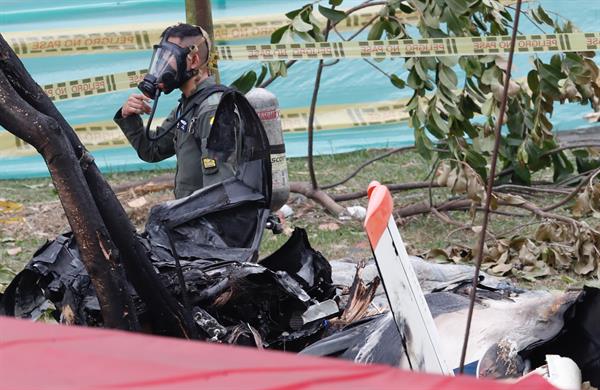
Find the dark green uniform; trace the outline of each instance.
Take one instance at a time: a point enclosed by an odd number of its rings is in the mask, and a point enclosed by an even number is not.
[[[214,93],[183,117],[181,122],[172,129],[168,134],[156,141],[147,140],[142,119],[139,115],[131,115],[123,119],[120,108],[114,118],[141,159],[147,162],[157,162],[176,155],[177,159],[177,167],[175,179],[175,198],[181,198],[187,196],[196,190],[222,181],[229,177],[233,176],[237,168],[237,153],[233,153],[228,161],[220,162],[214,161],[207,155],[206,144],[217,107],[222,93]],[[180,100],[182,104],[180,114],[185,112],[191,104],[197,104],[200,94],[196,94],[189,99],[183,96]],[[174,109],[157,130],[161,133],[176,120],[177,109]],[[215,84],[214,78],[210,77],[198,85],[196,92]]]

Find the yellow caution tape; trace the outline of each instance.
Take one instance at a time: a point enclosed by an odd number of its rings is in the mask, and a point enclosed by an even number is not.
[[[406,101],[402,100],[386,101],[368,103],[358,103],[354,105],[341,104],[339,105],[329,105],[317,107],[314,125],[316,130],[328,130],[384,124],[396,123],[408,120],[408,115],[404,109]],[[308,125],[309,107],[301,109],[282,109],[281,113],[282,127],[284,132],[299,132],[306,131]]]
[[[111,52],[123,50],[149,50],[160,40],[160,35],[166,27],[176,23],[176,22],[160,24],[148,30],[147,25],[138,24],[118,25],[106,27],[100,27],[52,31],[39,31],[8,33],[2,35],[20,57],[35,57],[59,55],[82,54],[96,52]],[[264,15],[262,16],[230,18],[216,20],[213,28],[216,41],[225,41],[268,37],[277,29],[292,22],[283,15]],[[356,29],[362,27],[379,14],[380,7],[376,7],[374,11],[368,8],[354,13],[337,25],[338,32]],[[398,18],[405,22],[415,21],[418,17],[411,15],[399,15]],[[317,18],[325,25],[326,19],[318,14]]]
[[[33,57],[120,51],[125,50],[147,50],[160,40],[160,35],[166,28],[176,22],[158,24],[149,29],[147,24],[131,24],[89,28],[3,33],[4,37],[19,57]],[[276,29],[292,23],[283,15],[258,15],[230,18],[216,19],[213,28],[216,41],[225,41],[269,37]],[[382,7],[368,7],[353,13],[339,23],[335,28],[339,31],[354,30],[364,26],[379,15]],[[406,23],[412,23],[418,21],[418,14],[396,14],[396,19]],[[326,19],[315,11],[316,18],[325,24]],[[516,0],[503,0],[502,4],[512,4]]]
[[[90,96],[132,88],[136,87],[143,78],[147,71],[146,69],[132,71],[112,74],[99,76],[50,84],[47,84],[42,87],[46,93],[52,100],[56,101],[74,98]]]
[[[108,31],[102,32],[72,32],[66,31],[54,36],[44,32],[20,33],[3,33],[4,37],[15,52],[20,58],[31,57],[58,56],[92,53],[103,53],[121,51],[147,50],[152,49],[153,45],[159,41],[162,29],[142,30],[132,30],[123,25],[123,30],[112,28]]]
[[[319,131],[383,124],[399,123],[408,119],[408,114],[404,111],[406,101],[383,101],[379,102],[321,106],[317,108],[315,119],[315,129]],[[113,121],[103,121],[73,126],[76,133],[87,148],[93,150],[121,147],[129,144],[121,131]],[[0,158],[32,155],[36,153],[34,148],[4,130],[0,135]],[[282,109],[281,114],[282,125],[284,132],[299,132],[306,131],[308,125],[309,107],[304,108]],[[165,118],[155,119],[156,123],[160,123]]]
[[[217,20],[213,28],[216,41],[227,41],[243,39],[251,39],[269,37],[275,30],[291,23],[291,20],[282,15],[266,15],[250,17],[225,19]],[[340,22],[335,28],[339,31],[346,31],[355,30],[367,24],[380,13],[382,7],[373,7],[360,10],[352,14]],[[416,22],[419,17],[415,14],[400,14],[396,17],[401,21],[407,23]],[[325,26],[327,20],[318,13],[315,13],[317,19]]]
[[[466,37],[394,40],[382,41],[353,41],[251,45],[220,45],[216,47],[220,60],[231,61],[249,61],[305,60],[326,59],[362,58],[425,57],[467,55],[483,55],[508,53],[510,49],[510,36],[487,36],[483,37]],[[600,32],[582,33],[523,35],[517,36],[516,53],[559,52],[596,51],[600,46]],[[133,40],[125,34],[116,32],[94,38],[107,43],[95,47],[100,51],[150,49],[150,39],[147,32],[134,32],[142,38],[136,38],[134,43],[118,43]],[[51,51],[58,52],[64,50],[74,53],[85,46],[77,46],[79,41],[73,41],[73,46],[58,45]],[[33,49],[28,49],[23,45],[30,53],[34,53]],[[19,49],[14,49],[19,55]]]
[[[508,53],[510,45],[510,36],[490,36],[486,37],[451,38],[380,41],[334,42],[294,44],[256,45],[217,46],[221,60],[259,60],[263,61],[297,59],[352,58],[424,57],[428,56],[483,55]],[[136,87],[148,70],[142,69],[44,85],[43,88],[54,101],[107,93]],[[584,51],[594,51],[600,49],[600,33],[571,33],[567,34],[556,34],[517,36],[516,53],[522,53]]]
[[[259,45],[241,45],[221,46],[217,47],[220,60],[231,61],[248,61],[305,60],[326,59],[363,58],[424,57],[468,55],[483,55],[509,53],[511,36],[486,36],[484,37],[468,37],[394,40],[382,41],[356,41]],[[560,52],[595,51],[600,47],[600,33],[582,33],[527,35],[517,36],[515,53]]]

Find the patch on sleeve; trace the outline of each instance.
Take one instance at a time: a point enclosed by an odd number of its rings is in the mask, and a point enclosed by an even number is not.
[[[210,125],[212,125],[214,121],[214,117],[215,118],[213,115],[212,117],[210,117],[209,121]]]
[[[202,159],[202,162],[204,169],[211,169],[216,167],[217,165],[216,161],[215,159],[207,158],[207,157]]]

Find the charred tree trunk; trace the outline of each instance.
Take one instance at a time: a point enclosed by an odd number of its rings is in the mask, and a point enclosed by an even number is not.
[[[14,134],[34,146],[46,162],[66,215],[75,235],[84,262],[97,294],[106,326],[119,329],[136,330],[139,326],[131,298],[127,290],[123,271],[116,260],[116,250],[97,210],[72,148],[55,120],[36,111],[17,94],[4,74],[0,71],[0,124]]]
[[[135,229],[116,196],[72,128],[42,89],[31,77],[3,37],[0,34],[0,70],[6,75],[15,91],[30,105],[36,110],[55,120],[58,126],[65,136],[81,166],[85,180],[110,236],[119,250],[121,261],[125,268],[128,279],[147,306],[151,317],[153,331],[159,334],[191,338],[197,335],[190,315],[167,290],[162,284],[149,260],[147,251],[137,238]]]

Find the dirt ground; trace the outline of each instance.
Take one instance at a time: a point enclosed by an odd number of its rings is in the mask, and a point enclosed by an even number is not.
[[[62,207],[50,179],[0,180],[0,291],[31,258],[35,252],[46,240],[50,240],[69,229]],[[266,230],[261,247],[262,258],[281,246],[294,227],[306,228],[312,246],[323,253],[327,259],[351,258],[356,261],[371,257],[371,251],[360,220],[348,218],[340,220],[325,212],[323,208],[301,195],[291,194],[288,204],[294,212],[284,220],[284,234],[275,235]],[[397,220],[400,230],[410,254],[425,256],[431,249],[443,249],[453,244],[456,248],[472,249],[478,236],[478,232],[443,223],[435,216],[429,214]],[[378,180],[385,184],[423,181],[429,173],[429,165],[414,152],[409,151],[392,155],[370,165],[349,181],[328,191],[332,194],[365,190],[371,180]],[[335,182],[345,177],[363,162],[384,152],[380,150],[371,150],[316,158],[316,165],[320,186]],[[162,189],[144,194],[131,190],[119,193],[119,198],[136,227],[142,232],[150,208],[158,203],[173,199],[171,189],[162,185]],[[594,278],[583,278],[571,272],[562,271],[541,279],[519,280],[527,286],[545,288],[563,288],[581,284]],[[494,215],[491,220],[490,230],[495,233],[516,230],[522,235],[533,234],[536,227],[530,218]],[[114,188],[127,184],[162,176],[173,172],[167,171],[140,171],[142,172],[108,174],[107,179]],[[394,195],[395,209],[427,199],[429,195],[427,189],[400,192]],[[290,181],[308,181],[309,176],[306,159],[289,159]],[[466,223],[472,220],[466,211],[448,213],[454,221]],[[433,195],[435,202],[446,200],[450,195],[446,189],[436,189]],[[344,206],[366,206],[367,200],[362,198],[340,203]],[[598,220],[590,219],[592,226],[600,227]]]

